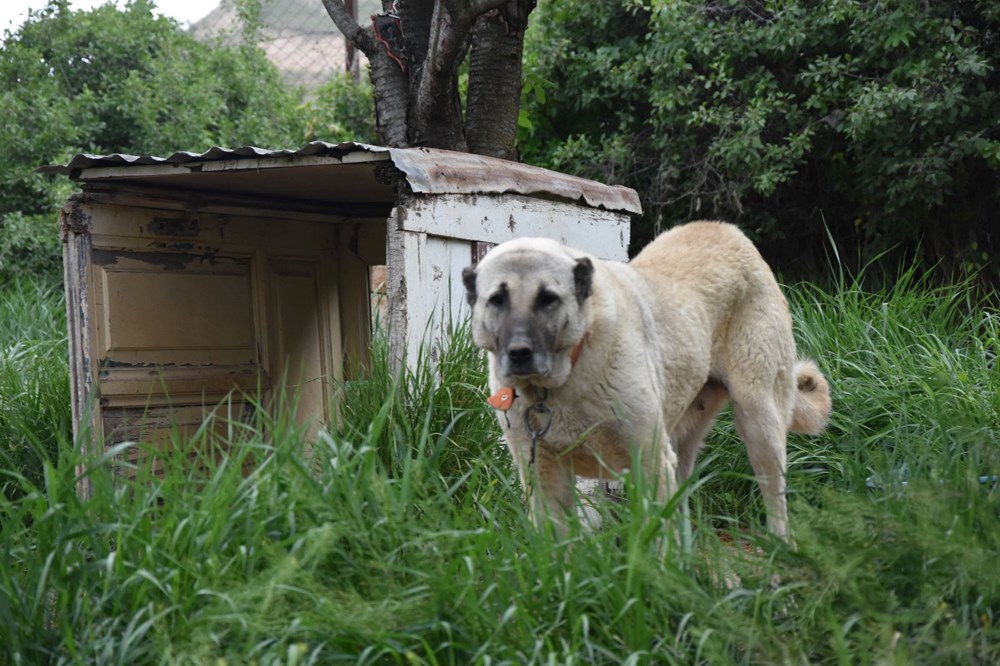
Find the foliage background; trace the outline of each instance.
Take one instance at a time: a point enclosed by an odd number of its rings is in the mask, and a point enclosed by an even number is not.
[[[981,285],[995,284],[1000,271],[1000,72],[1000,6],[981,0],[941,3],[821,1],[813,3],[635,0],[594,3],[577,0],[545,0],[532,14],[527,36],[519,147],[523,161],[637,189],[647,214],[633,226],[633,252],[662,229],[697,217],[735,220],[758,241],[767,259],[792,278],[822,275],[831,238],[842,260],[857,267],[884,253],[905,263],[913,256],[947,276],[979,272]],[[0,52],[0,152],[0,277],[41,272],[57,278],[59,263],[55,214],[71,185],[33,172],[38,165],[63,161],[77,152],[167,153],[223,145],[297,146],[311,139],[375,141],[370,85],[341,78],[310,92],[288,88],[248,35],[245,45],[199,43],[169,19],[154,16],[150,1],[134,0],[121,11],[109,6],[71,13],[64,0],[55,0],[5,41]]]
[[[971,0],[947,3],[823,1],[819,2],[651,1],[583,2],[579,0],[548,0],[538,5],[528,36],[521,148],[525,161],[633,187],[641,194],[646,215],[634,232],[638,248],[659,230],[696,217],[734,220],[756,237],[767,257],[789,275],[809,275],[824,270],[828,232],[839,245],[843,259],[860,263],[893,248],[897,256],[917,256],[948,274],[986,269],[986,277],[1000,276],[1000,116],[1000,4]]]

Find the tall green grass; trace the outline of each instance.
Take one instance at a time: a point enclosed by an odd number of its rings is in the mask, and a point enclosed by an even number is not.
[[[694,529],[691,544],[660,538],[663,523],[675,524],[678,505],[655,508],[642,478],[627,478],[629,501],[601,507],[606,525],[595,533],[575,524],[565,538],[529,525],[516,479],[485,398],[483,360],[460,331],[435,370],[425,367],[398,380],[389,373],[384,342],[374,350],[370,378],[346,384],[339,425],[310,442],[283,410],[223,429],[207,426],[162,456],[166,473],[122,469],[112,456],[81,461],[60,424],[53,453],[40,456],[38,473],[7,467],[0,521],[0,663],[364,664],[989,663],[1000,660],[1000,583],[993,562],[1000,546],[1000,492],[979,477],[1000,473],[1000,331],[996,312],[971,300],[964,286],[934,287],[909,272],[887,289],[871,292],[844,278],[833,290],[798,284],[788,290],[801,351],[818,359],[833,387],[836,414],[822,437],[790,439],[790,507],[795,550],[762,534],[760,505],[742,448],[724,417],[700,467],[701,480],[687,487]],[[46,367],[47,355],[20,364],[21,379],[67,372]],[[2,424],[4,441],[41,436],[19,430],[28,410]],[[84,502],[74,492],[80,463],[98,491]],[[68,397],[53,391],[44,410],[68,417]],[[51,330],[47,345],[65,345],[64,333]],[[206,452],[199,466],[189,462],[196,451]]]
[[[22,278],[0,286],[0,469],[9,470],[25,476],[35,483],[41,483],[42,461],[57,458],[60,443],[68,441],[71,431],[69,406],[70,394],[67,359],[66,316],[61,286]],[[9,477],[0,479],[0,495],[10,496],[18,490]]]

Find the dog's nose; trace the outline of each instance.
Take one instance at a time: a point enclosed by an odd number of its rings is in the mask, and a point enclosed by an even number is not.
[[[533,354],[531,347],[525,344],[513,344],[508,347],[507,353],[512,365],[516,367],[525,365],[531,362]]]

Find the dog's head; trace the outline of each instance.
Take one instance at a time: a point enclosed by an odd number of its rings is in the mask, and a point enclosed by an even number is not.
[[[570,352],[586,336],[592,316],[590,304],[595,269],[592,261],[551,240],[538,238],[522,238],[496,246],[477,266],[470,266],[463,271],[463,278],[472,312],[472,330],[475,344],[493,354],[494,371],[501,384],[513,386],[528,384],[551,388],[565,383],[572,367]]]

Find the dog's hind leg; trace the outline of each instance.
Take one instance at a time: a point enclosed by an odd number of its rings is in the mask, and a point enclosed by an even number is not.
[[[735,425],[746,446],[750,461],[762,493],[768,514],[768,526],[772,533],[783,538],[788,537],[788,518],[785,492],[786,450],[786,429],[778,408],[772,399],[759,396],[755,399],[742,399],[737,395],[733,395]]]
[[[724,385],[716,380],[709,378],[673,430],[670,436],[674,442],[678,460],[677,467],[677,483],[682,483],[691,476],[705,437],[712,426],[715,416],[728,402],[728,393]]]

